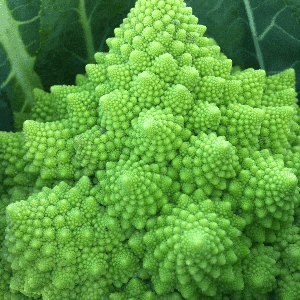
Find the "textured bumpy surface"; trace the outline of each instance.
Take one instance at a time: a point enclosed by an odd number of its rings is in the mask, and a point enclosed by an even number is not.
[[[205,29],[182,0],[139,0],[120,26],[115,29],[115,37],[108,39],[109,53],[95,53],[96,64],[86,65],[86,75],[77,75],[75,86],[52,86],[50,94],[36,88],[34,105],[29,119],[25,121],[21,133],[0,132],[0,247],[0,299],[94,300],[154,300],[158,299],[219,300],[263,300],[275,293],[278,300],[300,300],[300,235],[299,183],[300,165],[299,110],[296,97],[294,71],[290,69],[269,77],[262,70],[232,68],[232,61],[223,54],[214,40],[204,36]]]

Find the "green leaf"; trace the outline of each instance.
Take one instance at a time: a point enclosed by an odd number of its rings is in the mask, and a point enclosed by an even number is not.
[[[21,10],[16,6],[12,12],[6,0],[1,0],[0,3],[0,40],[2,48],[7,60],[6,65],[9,65],[9,71],[0,86],[1,89],[5,88],[12,80],[14,80],[13,93],[13,97],[17,100],[13,104],[13,109],[19,109],[21,104],[24,110],[25,105],[33,101],[33,95],[32,91],[34,87],[42,87],[41,81],[34,69],[35,61],[36,57],[29,54],[25,40],[28,39],[31,43],[35,42],[36,37],[33,33],[32,35],[26,34],[35,22],[37,21],[38,17],[33,15],[28,6]],[[27,28],[22,37],[21,27]],[[21,95],[23,101],[18,101]],[[27,20],[26,17],[30,17]]]

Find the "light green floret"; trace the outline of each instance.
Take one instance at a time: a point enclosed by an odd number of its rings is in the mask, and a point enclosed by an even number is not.
[[[161,99],[162,103],[161,104],[162,108],[171,108],[174,115],[177,115],[186,116],[189,111],[191,111],[192,106],[194,103],[193,97],[189,90],[183,85],[179,84],[176,84],[167,89]]]
[[[260,141],[259,137],[261,130],[261,125],[263,121],[266,112],[262,109],[257,108],[253,108],[249,106],[236,103],[237,104],[230,104],[226,107],[222,106],[220,110],[222,115],[220,121],[220,125],[217,129],[218,135],[224,135],[232,145],[236,146],[239,151],[242,147],[252,151],[258,150],[260,145],[259,143]]]
[[[87,81],[85,81],[81,87],[77,86],[72,86],[60,85],[62,86],[57,85],[50,88],[51,93],[44,92],[43,90],[38,89],[34,89],[34,101],[32,107],[30,118],[31,120],[35,120],[39,122],[51,122],[64,119],[69,117],[68,105],[67,96],[71,93],[75,93],[80,92],[89,88],[89,90],[95,86]]]
[[[107,72],[110,85],[115,89],[124,89],[128,90],[129,88],[129,84],[132,78],[132,75],[130,71],[130,66],[127,64],[117,64],[115,65],[111,65],[107,68]]]
[[[52,105],[55,107],[54,116],[55,119],[53,121],[57,120],[57,117],[60,120],[71,117],[70,116],[70,112],[68,109],[68,103],[67,96],[70,94],[75,93],[79,93],[83,91],[87,91],[92,92],[96,85],[88,81],[85,85],[81,86],[76,86],[58,85],[52,86],[50,89],[50,94],[52,97]],[[44,100],[42,97],[40,105],[43,105]],[[84,104],[84,99],[82,99]]]
[[[210,76],[203,76],[199,81],[199,90],[197,94],[197,99],[201,100],[202,101],[207,101],[211,103],[214,103],[219,104],[219,100],[220,98],[221,100],[224,89],[225,81],[224,79],[220,77]]]
[[[84,132],[96,124],[96,120],[97,112],[96,113],[97,101],[94,92],[90,93],[89,91],[83,91],[76,93],[70,93],[67,97],[68,106],[70,114],[70,125],[72,133],[77,134]]]
[[[106,66],[102,65],[91,64],[87,64],[85,68],[86,71],[89,79],[96,84],[99,84],[105,82],[107,79],[107,70]]]
[[[136,98],[131,96],[127,90],[117,89],[112,92],[101,97],[99,101],[98,113],[101,121],[99,125],[107,130],[116,130],[120,129],[124,130],[129,128],[131,120],[140,112],[140,108],[136,104]]]
[[[171,108],[163,109],[157,108],[152,108],[148,110],[143,110],[138,117],[132,120],[132,129],[129,133],[130,137],[126,145],[131,148],[136,155],[141,155],[141,156],[145,162],[153,160],[160,162],[173,159],[176,155],[176,150],[182,145],[183,127],[183,116],[173,116]]]
[[[280,224],[289,223],[293,222],[294,209],[299,203],[298,189],[297,185],[298,181],[294,173],[289,169],[285,168],[281,157],[273,157],[267,149],[261,151],[257,151],[243,161],[243,169],[239,174],[239,176],[230,183],[229,190],[230,194],[237,200],[241,209],[245,211],[248,216],[254,213],[255,219],[259,224],[266,228],[277,230],[280,228]]]
[[[224,85],[224,89],[222,95],[222,96],[219,101],[220,107],[221,109],[223,106],[223,105],[227,106],[230,104],[235,104],[237,101],[238,96],[240,91],[241,85],[241,81],[239,80],[226,80]]]
[[[34,183],[36,176],[26,174],[23,170],[26,164],[26,162],[23,158],[26,152],[24,145],[24,134],[21,132],[12,133],[4,132],[0,132],[0,157],[1,161],[0,172],[0,179],[2,183],[0,187],[0,193],[4,195],[4,190],[7,186],[10,187],[17,183],[18,184],[25,187],[29,187]]]
[[[293,119],[294,119],[296,112],[291,106],[282,106],[280,107],[265,107],[264,109],[265,113],[261,128],[260,139],[261,149],[270,149],[274,153],[284,153],[286,149],[290,148],[290,144],[288,141],[289,134]]]
[[[28,119],[23,126],[24,135],[26,143],[24,144],[27,151],[24,158],[28,163],[26,168],[29,173],[40,174],[40,178],[43,180],[50,180],[54,178],[72,178],[74,171],[74,167],[71,163],[71,159],[74,153],[74,150],[70,142],[70,138],[74,135],[69,125],[70,123],[66,120],[61,122],[39,123]]]
[[[34,97],[34,101],[33,106],[31,110],[31,115],[32,119],[37,121],[40,122],[49,122],[58,120],[64,117],[66,117],[67,113],[66,109],[67,108],[62,105],[61,106],[57,100],[56,102],[56,97],[51,93],[46,93],[45,91],[35,88],[33,91]]]
[[[141,280],[138,278],[133,278],[128,282],[123,290],[119,292],[111,293],[109,297],[109,300],[129,300],[127,299],[136,300],[140,300],[138,299],[147,300],[155,300],[154,296],[156,296],[151,292],[147,293],[148,288],[146,284]],[[145,296],[148,294],[150,296]]]
[[[278,251],[282,251],[287,248],[288,244],[299,244],[300,240],[300,234],[299,236],[300,229],[296,224],[290,225],[291,224],[288,224],[281,226],[280,230],[277,232],[276,236],[276,240],[274,243],[274,248]]]
[[[206,53],[202,55],[205,57],[200,57],[193,60],[193,64],[196,69],[198,70],[199,74],[201,77],[202,78],[206,76],[210,76],[213,75],[213,66],[215,62],[215,60],[213,57],[209,56],[207,56],[208,54]],[[208,53],[208,48],[204,47],[199,49],[201,50],[207,50]],[[200,56],[202,56],[201,54],[200,52]]]
[[[163,95],[164,91],[167,87],[167,86],[158,76],[153,73],[149,71],[144,71],[134,78],[130,85],[131,86],[129,91],[131,96],[137,99],[138,104],[140,108],[149,108],[159,104],[161,101],[161,96]]]
[[[180,84],[184,86],[192,92],[193,92],[198,88],[197,86],[201,81],[197,69],[191,66],[183,66],[178,69],[178,73],[174,80],[174,84]],[[193,94],[194,97],[196,97],[196,94]]]
[[[166,52],[166,49],[163,44],[158,41],[153,41],[149,43],[147,50],[147,52],[151,58],[157,57],[161,55]]]
[[[72,299],[75,288],[77,299],[84,296],[84,285],[89,281],[92,288],[94,281],[96,290],[90,290],[89,293],[95,293],[99,297],[99,279],[101,283],[102,292],[107,292],[108,285],[120,286],[130,278],[138,269],[138,259],[127,245],[122,246],[122,242],[126,237],[119,226],[117,221],[107,215],[105,208],[99,206],[94,197],[90,195],[91,183],[88,177],[82,177],[73,188],[63,182],[53,189],[46,189],[25,201],[14,203],[7,207],[7,238],[6,245],[8,253],[7,259],[11,264],[13,270],[12,283],[14,289],[19,290],[26,294],[31,294],[47,296],[51,299],[61,299],[57,295],[61,293],[68,296],[64,299]]]
[[[105,165],[107,161],[118,161],[125,143],[124,139],[125,137],[125,132],[122,130],[110,130],[106,131],[106,129],[95,125],[92,129],[86,131],[86,132],[76,136],[74,139],[75,157],[76,162],[83,168],[77,171],[74,175],[74,177],[79,179],[83,175],[88,176],[94,174],[95,171],[105,169]]]
[[[227,180],[234,177],[239,169],[238,157],[237,157],[235,149],[224,137],[217,137],[215,133],[211,133],[208,135],[201,133],[197,136],[192,136],[189,143],[182,144],[180,151],[181,156],[174,158],[172,162],[173,167],[178,170],[184,192],[190,194],[198,187],[202,188],[206,195],[211,195],[218,196],[218,190],[225,190],[227,186]],[[189,184],[185,187],[185,183]]]
[[[115,292],[110,294],[109,299],[110,300],[183,300],[184,298],[177,292],[176,292],[165,294],[161,296],[157,295],[151,286],[142,281],[142,280],[138,278],[134,278],[129,281],[121,291]]]
[[[298,299],[300,296],[300,273],[298,272],[291,273],[288,269],[282,269],[281,272],[280,277],[278,281],[278,286],[276,290],[281,299],[285,300],[294,299]]]
[[[124,162],[121,160],[117,163],[108,163],[106,167],[106,175],[102,172],[98,172],[97,176],[99,180],[99,191],[96,195],[98,202],[108,207],[108,213],[112,216],[121,216],[123,227],[127,228],[131,224],[141,230],[145,225],[146,220],[151,216],[156,214],[159,208],[161,208],[169,199],[163,194],[170,189],[172,181],[169,177],[162,174],[167,171],[165,167],[154,164],[146,164],[142,161],[138,161],[138,156],[131,156],[129,160]]]
[[[199,134],[200,132],[209,133],[216,130],[219,126],[221,118],[221,113],[218,107],[213,103],[209,103],[205,101],[195,101],[197,102],[193,105],[193,109],[189,110],[187,120],[185,124],[185,127],[191,130],[195,134]]]
[[[110,66],[116,67],[114,66],[118,65],[122,66],[122,58],[119,54],[112,51],[108,52],[110,53],[105,53],[103,59],[104,57],[104,64],[109,67]],[[110,38],[109,40],[108,38],[108,44],[109,42]]]
[[[283,262],[285,266],[289,268],[289,270],[293,272],[298,272],[296,271],[300,270],[300,241],[295,242],[297,243],[292,243],[287,246],[284,250],[282,256]]]
[[[213,133],[207,135],[202,133],[197,136],[197,138],[191,139],[191,144],[197,149],[195,153],[195,161],[194,159],[195,166],[194,170],[195,176],[197,171],[197,165],[201,160],[203,174],[210,182],[216,185],[222,185],[219,180],[212,179],[216,177],[223,178],[231,178],[235,176],[239,165],[237,156],[235,152],[235,148],[227,141],[222,137],[218,137]]]
[[[261,101],[266,75],[265,70],[255,70],[250,68],[241,72],[237,72],[233,73],[233,78],[242,81],[241,88],[241,92],[237,100],[241,104],[248,105],[252,107],[261,107]]]
[[[277,285],[277,277],[280,273],[279,267],[276,263],[280,256],[280,253],[274,250],[273,247],[267,246],[262,245],[264,244],[258,244],[250,249],[250,254],[244,259],[243,264],[243,271],[245,283],[245,289],[244,293],[251,295],[256,295],[256,299],[263,299],[264,295],[271,291],[275,289]]]
[[[23,130],[24,134],[26,154],[24,155],[24,159],[27,163],[25,169],[30,173],[35,174],[39,174],[37,185],[42,186],[50,184],[52,180],[59,179],[71,179],[75,171],[74,165],[71,163],[74,152],[72,138],[76,135],[84,132],[96,124],[96,103],[94,93],[87,91],[75,93],[70,93],[66,96],[62,96],[68,105],[69,116],[61,121],[47,122],[43,123],[31,120],[27,120],[23,125]],[[61,90],[57,87],[52,89],[59,91]],[[65,88],[65,92],[72,89]]]
[[[116,248],[112,249],[111,254],[111,258],[110,262],[109,267],[106,271],[105,276],[109,282],[113,282],[114,286],[118,288],[122,286],[122,284],[127,283],[130,278],[131,277],[136,274],[136,272],[142,267],[139,263],[139,259],[135,256],[132,250],[126,245],[119,244]]]
[[[297,102],[296,93],[294,88],[295,74],[295,70],[291,68],[277,74],[273,75],[266,78],[264,88],[264,93],[262,97],[262,106],[294,106]]]
[[[178,64],[171,54],[167,53],[165,53],[156,58],[152,61],[152,65],[149,69],[154,73],[158,75],[164,82],[172,82],[177,74],[178,74]]]
[[[131,69],[135,75],[139,74],[141,72],[151,65],[149,56],[145,52],[137,50],[135,50],[131,52],[129,58],[129,65]]]
[[[185,299],[198,299],[199,295],[215,296],[218,292],[218,285],[221,283],[230,283],[237,279],[241,274],[241,268],[234,270],[232,266],[242,258],[241,252],[244,256],[249,253],[241,248],[249,247],[249,243],[246,238],[242,244],[236,243],[237,239],[241,239],[241,231],[245,223],[241,222],[237,229],[230,224],[230,215],[229,219],[225,219],[216,212],[221,208],[214,208],[214,203],[208,200],[198,207],[194,204],[189,205],[186,209],[182,209],[169,205],[164,206],[160,216],[156,219],[150,219],[147,223],[146,227],[148,232],[144,236],[143,240],[146,245],[146,254],[143,261],[143,265],[152,275],[152,282],[157,293],[161,294],[173,291],[175,289],[179,290]],[[230,206],[223,204],[228,207],[222,210],[230,210]]]

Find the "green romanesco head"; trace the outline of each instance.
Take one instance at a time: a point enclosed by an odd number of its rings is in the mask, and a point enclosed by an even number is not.
[[[95,64],[86,65],[86,75],[78,75],[74,86],[53,86],[49,94],[37,88],[30,118],[23,123],[23,131],[14,133],[0,132],[0,298],[64,300],[123,300],[185,299],[189,300],[254,299],[261,300],[276,292],[278,299],[300,300],[300,205],[299,191],[300,161],[300,121],[295,89],[295,73],[293,68],[269,77],[263,70],[232,68],[232,61],[223,54],[214,40],[205,36],[206,27],[198,24],[198,20],[182,0],[138,0],[112,38],[107,39],[109,53],[95,53]]]

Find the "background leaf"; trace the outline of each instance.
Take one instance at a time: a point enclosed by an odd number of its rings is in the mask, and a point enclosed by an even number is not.
[[[1,45],[0,52],[0,89],[2,100],[9,99],[10,103],[12,109],[18,111],[23,109],[23,104],[32,102],[32,87],[43,87],[38,75],[34,69],[36,57],[33,55],[37,50],[39,42],[39,35],[38,31],[39,25],[39,19],[37,15],[39,10],[38,2],[33,1],[29,2],[25,0],[6,2],[8,1],[0,0],[0,41]],[[8,107],[7,101],[5,106],[3,103],[0,107]]]
[[[109,51],[105,42],[107,38],[113,36],[113,32],[114,28],[118,27],[131,8],[135,5],[135,0],[124,1],[118,0],[42,0],[40,15],[41,25],[40,31],[41,41],[36,68],[41,77],[45,89],[48,91],[51,86],[57,84],[74,84],[75,75],[81,73],[85,73],[85,65],[94,61],[93,55],[97,51]]]

